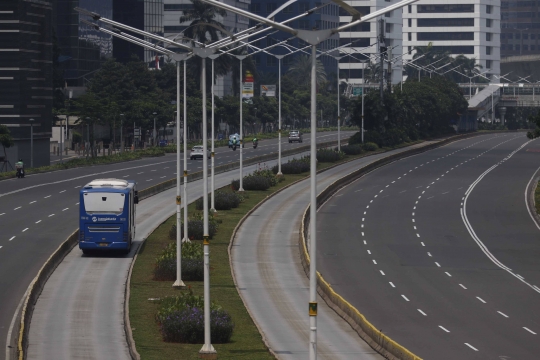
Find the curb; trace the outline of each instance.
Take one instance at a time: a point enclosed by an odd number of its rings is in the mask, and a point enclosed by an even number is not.
[[[536,176],[536,172],[535,175],[533,179],[532,180],[533,186],[531,186],[528,190],[527,198],[527,202],[529,206],[529,212],[531,216],[539,229],[540,227],[540,216],[537,212],[536,210],[535,193],[538,186],[538,182],[540,181],[540,176]]]
[[[47,281],[50,276],[65,257],[77,243],[79,231],[77,230],[70,235],[57,249],[48,259],[44,264],[28,288],[28,294],[26,298],[22,309],[18,332],[19,332],[17,343],[17,355],[19,360],[22,360],[26,358],[26,353],[25,351],[28,345],[28,333],[34,307],[35,304]]]
[[[342,297],[334,291],[330,284],[325,280],[321,274],[317,271],[318,292],[328,305],[347,321],[356,332],[375,350],[387,358],[391,359],[422,360],[417,356],[396,342],[379,330],[364,317],[364,315]],[[449,138],[440,142],[409,150],[380,159],[348,174],[337,180],[325,188],[317,197],[317,209],[335,193],[340,189],[361,177],[376,169],[398,160],[444,146],[450,143],[477,136],[484,135],[481,133],[472,133],[470,134],[460,135]],[[301,261],[307,276],[309,277],[309,269],[310,257],[307,250],[306,239],[306,235],[309,223],[309,215],[310,207],[309,205],[303,213],[299,235],[299,241]]]

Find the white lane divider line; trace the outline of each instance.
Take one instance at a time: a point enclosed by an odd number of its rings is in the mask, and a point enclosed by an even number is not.
[[[123,176],[123,178],[125,178],[129,176],[130,175],[127,175]]]
[[[17,210],[21,208],[21,206],[18,207],[13,210]]]
[[[39,220],[34,223],[37,224],[41,222],[43,220]]]
[[[152,181],[154,179],[149,179],[145,181],[149,182],[147,181]]]
[[[36,202],[38,201],[33,201],[28,204],[31,204]]]
[[[150,170],[153,172],[158,171],[154,169],[155,170]]]
[[[62,193],[66,191],[67,190],[63,190],[58,193]]]
[[[80,188],[82,186],[76,186],[73,188]]]
[[[29,228],[24,228],[26,229],[22,230],[22,232],[26,232]]]
[[[505,314],[500,311],[497,311],[497,313],[498,313],[506,318],[509,318],[509,316]]]
[[[473,346],[468,343],[463,343],[470,348],[475,351],[480,351],[477,349]]]
[[[359,192],[363,190],[364,189],[358,189],[360,190],[356,190],[355,192]]]
[[[442,326],[440,324],[439,327],[440,328],[444,331],[448,333],[451,332]]]
[[[78,202],[74,205],[79,205],[79,202]]]
[[[70,208],[66,208],[61,211],[65,211],[69,209]]]
[[[1,213],[0,216],[5,215],[5,213]]]
[[[163,176],[161,177],[159,178],[161,179],[166,177],[167,176]]]
[[[384,276],[386,274],[381,270],[379,270],[382,275]]]
[[[449,272],[445,272],[446,275],[450,277],[452,277],[452,276]]]
[[[374,260],[372,260],[375,265],[377,264],[376,260],[372,259]]]
[[[47,217],[51,217],[55,215],[56,214],[52,214]]]
[[[427,314],[423,311],[421,309],[417,309],[423,316],[427,316]]]
[[[418,234],[416,234],[419,239],[420,235],[417,233]]]
[[[364,245],[368,245],[367,244],[366,240],[362,241],[364,242]]]
[[[50,195],[46,196],[43,198],[48,198],[52,196]]]
[[[441,265],[437,262],[435,262],[435,263],[437,267],[441,267]]]
[[[409,302],[410,301],[406,296],[402,294],[401,296],[407,301]]]
[[[421,244],[424,248],[425,246],[424,242],[421,242]]]
[[[15,239],[16,236],[13,236],[8,240],[11,241],[14,239]]]
[[[367,253],[371,255],[371,251],[369,250],[367,250]]]
[[[523,327],[523,329],[524,329],[532,334],[536,335],[537,333],[533,331],[526,327]]]
[[[364,232],[360,232],[362,233],[362,236],[364,236]]]
[[[389,283],[393,288],[397,287],[392,283],[394,282],[389,282]]]
[[[459,284],[459,287],[460,285],[463,289],[467,289],[463,284]]]
[[[137,173],[137,175],[144,173],[145,172],[139,172],[141,173]]]
[[[432,257],[432,256],[430,252],[427,252],[428,256]]]
[[[485,304],[487,302],[485,301],[481,298],[477,296],[476,298],[480,301]]]

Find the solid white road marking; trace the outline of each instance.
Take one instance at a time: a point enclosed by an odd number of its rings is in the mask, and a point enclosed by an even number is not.
[[[395,285],[391,282],[389,282],[390,285],[394,288],[395,288]]]
[[[483,303],[486,303],[486,301],[485,301],[481,298],[477,296],[476,298]]]
[[[66,191],[67,190],[63,190],[58,193],[62,193]]]
[[[25,228],[25,229],[21,231],[24,232],[28,230],[30,228]]]
[[[402,294],[401,296],[407,301],[410,301],[406,296]]]
[[[380,271],[380,272],[384,277],[385,273],[381,270]]]
[[[33,201],[28,204],[36,203],[35,202],[37,201]]]
[[[440,328],[446,332],[449,333],[450,331],[445,328],[444,327],[439,325]]]
[[[43,220],[39,220],[35,222],[37,224],[41,222]]]
[[[523,327],[524,329],[532,334],[536,335],[538,333],[535,333],[535,332],[531,330],[526,327]]]
[[[463,343],[466,345],[470,348],[474,350],[475,351],[480,351],[468,343]]]
[[[417,309],[422,315],[427,316],[427,314],[420,309]]]
[[[500,311],[497,311],[497,313],[498,313],[506,318],[510,317],[509,316],[505,314]]]
[[[16,236],[13,236],[8,240],[11,241],[14,239],[15,239]]]
[[[459,284],[463,289],[467,289],[463,284]]]
[[[21,208],[21,206],[18,207],[13,210],[17,210]]]

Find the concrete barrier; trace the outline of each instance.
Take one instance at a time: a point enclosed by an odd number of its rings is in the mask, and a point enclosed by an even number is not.
[[[47,280],[64,258],[78,242],[79,231],[78,229],[67,238],[48,259],[38,273],[30,285],[28,293],[23,306],[18,330],[17,354],[19,360],[24,360],[26,356],[26,351],[28,344],[28,334],[33,310],[36,302],[44,287]]]
[[[347,321],[368,344],[388,359],[420,360],[422,359],[390,338],[368,321],[362,313],[332,289],[331,285],[317,271],[317,280],[318,292],[328,305]],[[443,146],[456,141],[479,135],[482,133],[472,133],[452,137],[437,143],[429,144],[418,148],[412,149],[385,157],[352,172],[335,181],[323,190],[317,197],[317,209],[335,193],[340,189],[357,179],[374,170],[395,161]],[[307,275],[309,276],[309,269],[310,257],[307,249],[306,236],[308,229],[310,217],[310,206],[308,206],[304,212],[301,223],[299,244],[300,250],[301,262]]]

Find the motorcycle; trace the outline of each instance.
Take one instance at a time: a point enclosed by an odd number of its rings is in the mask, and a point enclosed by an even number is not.
[[[233,143],[232,148],[233,146],[233,151],[236,151],[236,145],[237,147],[236,143]]]
[[[256,149],[258,145],[258,142],[253,142],[253,148]]]
[[[17,168],[16,173],[17,178],[24,178],[25,175],[24,168],[20,167],[22,168]]]

